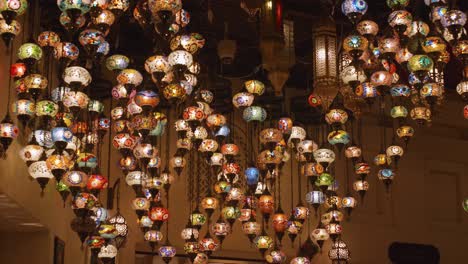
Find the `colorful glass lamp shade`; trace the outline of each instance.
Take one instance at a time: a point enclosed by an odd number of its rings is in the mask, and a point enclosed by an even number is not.
[[[165,246],[161,246],[158,250],[159,254],[162,258],[165,263],[168,264],[171,260],[176,254],[176,249],[174,246],[168,245],[163,245]]]
[[[2,0],[4,1],[0,1],[0,11],[3,19],[5,20],[7,24],[11,24],[14,19],[18,16],[20,16],[25,13],[28,7],[28,1],[26,0]]]
[[[243,112],[243,119],[248,122],[253,122],[251,121],[257,122],[261,122],[265,121],[267,117],[267,113],[265,109],[259,106],[250,106],[246,108],[245,108]]]
[[[109,244],[102,247],[101,248],[98,254],[98,258],[105,264],[109,264],[112,263],[116,256],[117,256],[118,250],[114,245],[110,244]]]
[[[211,232],[217,237],[220,242],[221,243],[222,243],[224,239],[231,231],[231,226],[222,220],[222,218],[220,217],[217,222],[213,224],[211,228]]]
[[[264,255],[265,252],[272,247],[273,243],[273,239],[270,237],[264,232],[263,233],[255,238],[253,242],[256,248]]]
[[[58,151],[61,152],[65,149],[68,143],[72,140],[73,134],[69,128],[63,123],[61,125],[59,122],[59,125],[53,128],[51,131],[52,140]]]
[[[168,57],[168,61],[169,65],[173,68],[174,73],[177,80],[182,80],[184,77],[185,72],[186,72],[188,67],[192,65],[193,61],[193,57],[191,53],[187,51],[183,50],[175,50],[170,53]]]
[[[47,165],[46,161],[42,160],[41,160],[34,162],[30,165],[28,169],[29,175],[36,180],[39,184],[43,191],[49,181],[51,179],[54,177]]]
[[[0,19],[0,34],[6,46],[9,47],[12,40],[21,32],[22,28],[20,22],[13,20],[8,24],[6,20],[2,19],[1,21]]]
[[[155,230],[148,230],[144,235],[144,240],[149,243],[152,250],[154,251],[154,249],[159,242],[163,240],[163,233],[159,231]]]
[[[57,0],[57,5],[61,11],[66,12],[68,15],[72,20],[72,21],[76,21],[79,16],[86,13],[90,10],[91,6],[91,1],[75,0]]]
[[[342,2],[341,8],[342,12],[355,24],[359,21],[362,16],[366,13],[368,8],[368,4],[363,0],[346,0]]]
[[[453,9],[454,10],[447,11],[441,18],[441,23],[444,28],[447,28],[454,38],[457,37],[462,30],[464,25],[466,24],[467,19],[467,15],[463,12],[459,10]]]

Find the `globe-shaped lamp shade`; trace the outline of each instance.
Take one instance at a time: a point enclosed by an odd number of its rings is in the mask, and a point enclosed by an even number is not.
[[[338,124],[344,124],[346,123],[348,119],[348,115],[346,111],[342,109],[336,108],[332,109],[331,109],[326,113],[325,117],[325,121],[329,124],[331,125]]]
[[[413,18],[411,13],[405,10],[395,10],[388,16],[388,20],[387,20],[390,26],[394,28],[398,33],[404,33],[411,25]]]
[[[191,224],[195,227],[200,227],[205,224],[205,223],[207,219],[205,215],[200,213],[201,212],[193,212],[190,216]]]
[[[105,32],[107,32],[109,28],[115,21],[115,16],[111,11],[107,10],[102,10],[97,16],[93,16],[91,19],[94,25],[96,25],[99,30],[105,34],[108,34]]]
[[[392,97],[406,97],[410,96],[411,90],[407,85],[402,84],[398,84],[393,86],[390,88],[390,93]]]
[[[100,250],[98,254],[98,258],[105,262],[108,260],[116,259],[114,258],[118,255],[118,250],[114,245],[110,244],[107,244],[109,245],[104,245],[104,246],[100,248]]]
[[[431,119],[431,111],[429,108],[422,106],[416,106],[418,107],[414,107],[410,112],[410,115],[412,119],[416,121],[420,124],[423,124]]]
[[[125,179],[126,182],[128,186],[142,185],[144,181],[148,178],[147,174],[141,171],[132,171],[128,173]]]
[[[219,245],[211,236],[208,236],[204,238],[199,242],[199,250],[208,254],[210,254],[218,249]]]
[[[337,130],[329,133],[327,137],[328,142],[332,145],[336,145],[340,147],[340,148],[344,145],[348,144],[349,143],[351,139],[349,135],[346,131],[342,130]]]
[[[225,222],[221,220],[222,221],[217,221],[216,223],[212,225],[211,230],[214,235],[218,237],[218,238],[227,236],[230,233],[231,229],[230,225]]]
[[[201,34],[193,33],[195,34],[190,34],[178,35],[173,38],[170,42],[170,47],[173,51],[178,49],[182,49],[189,52],[189,53],[194,54],[198,52],[204,45],[205,44],[205,40]]]
[[[205,210],[209,210],[207,211],[214,210],[218,207],[219,203],[218,199],[217,199],[213,197],[204,197],[201,202],[201,207]]]
[[[53,175],[47,165],[46,161],[40,160],[35,162],[34,162],[29,166],[28,171],[29,175],[33,178],[36,179],[40,178],[49,179],[53,178]]]
[[[155,230],[148,230],[144,235],[144,240],[148,242],[153,242],[157,243],[163,240],[163,233],[159,231]]]
[[[464,208],[465,212],[468,212],[468,198],[465,198],[462,202],[463,210]]]
[[[79,55],[79,48],[74,44],[70,42],[61,42],[54,46],[54,58],[56,59],[68,61],[72,61],[77,59]]]
[[[40,46],[34,43],[25,43],[19,47],[17,53],[18,59],[28,62],[32,62],[37,61],[41,59],[43,54],[42,50]]]
[[[60,14],[59,21],[62,26],[68,31],[73,32],[81,28],[85,25],[87,21],[85,16],[83,14],[76,12],[79,10],[73,10],[71,15],[69,15],[70,12],[65,11]]]
[[[247,91],[252,94],[257,95],[261,95],[264,93],[265,89],[265,85],[261,82],[257,80],[249,80],[244,83],[244,85]]]
[[[467,19],[467,17],[465,13],[459,10],[453,9],[454,10],[447,11],[441,18],[441,23],[443,27],[448,28],[455,26],[463,27],[466,23]]]
[[[358,0],[344,0],[341,6],[342,13],[344,14],[354,23],[358,21],[360,17],[366,13],[368,8],[368,5],[366,1],[362,0],[356,1]]]
[[[130,61],[128,57],[124,55],[116,54],[108,57],[105,64],[107,69],[113,71],[119,71],[125,69],[129,66]]]
[[[163,258],[173,258],[176,254],[176,248],[172,246],[166,245],[167,246],[162,246],[158,249],[159,255]]]
[[[291,260],[290,264],[309,264],[311,263],[309,259],[306,257],[296,257]]]
[[[13,20],[8,24],[6,20],[2,19],[1,21],[0,19],[0,35],[2,35],[3,39],[4,40],[6,45],[9,46],[11,42],[11,40],[21,32],[22,28],[21,23],[15,20]]]
[[[192,236],[196,239],[198,239],[199,235],[199,233],[198,229],[194,228],[190,226],[189,226],[185,228],[181,231],[181,238],[184,240],[189,240]]]
[[[266,120],[267,114],[266,110],[263,108],[259,106],[250,106],[246,108],[245,108],[243,112],[243,119],[248,122],[252,122],[253,121],[258,122],[262,122]]]
[[[119,84],[127,85],[126,86],[126,88],[129,84],[130,88],[132,88],[138,86],[142,83],[143,79],[143,77],[140,72],[134,69],[123,69],[118,75],[116,78]]]
[[[78,66],[73,66],[65,68],[63,75],[63,80],[68,84],[73,87],[78,88],[79,86],[84,87],[88,86],[91,83],[92,79],[90,73],[85,68]]]
[[[335,159],[335,154],[332,150],[324,148],[320,148],[322,149],[316,149],[318,150],[314,151],[314,157],[317,162],[322,163],[328,163],[328,164],[334,161]]]
[[[433,62],[431,58],[429,56],[425,55],[415,55],[413,56],[412,56],[408,63],[408,68],[410,71],[415,73],[422,72],[422,73],[427,72],[431,70],[433,66]]]
[[[388,90],[392,84],[393,76],[390,72],[386,71],[375,71],[371,76],[371,84],[375,86],[378,90],[381,87],[386,87]]]
[[[439,55],[445,52],[447,46],[445,40],[444,41],[441,37],[435,36],[430,36],[432,37],[427,37],[422,44],[423,51],[429,54],[435,54]]]
[[[250,167],[245,170],[244,174],[246,178],[247,185],[256,187],[257,184],[260,176],[260,171],[255,167]]]
[[[347,36],[343,41],[343,49],[349,53],[352,57],[357,59],[363,54],[364,50],[368,48],[369,44],[369,41],[364,37],[360,35],[354,34]]]
[[[247,221],[242,225],[242,229],[244,233],[248,235],[252,235],[256,236],[256,235],[260,234],[260,224],[254,221]]]
[[[156,55],[148,58],[145,62],[145,70],[149,73],[151,74],[156,73],[165,73],[171,70],[171,65],[170,65],[167,57],[165,56],[160,55]]]
[[[356,28],[361,35],[366,36],[376,36],[379,30],[379,27],[377,23],[371,20],[363,20],[358,23]]]
[[[48,85],[48,81],[47,78],[39,74],[28,74],[24,79],[24,84],[27,89],[28,92],[32,95],[33,99],[37,100],[38,98]]]
[[[321,188],[321,189],[325,189],[325,190],[334,183],[334,177],[327,173],[323,173],[316,179],[315,184],[315,185]]]
[[[234,95],[232,101],[233,105],[237,108],[246,107],[250,107],[252,104],[254,100],[254,95],[250,93],[246,92],[242,92]]]
[[[149,1],[148,6],[151,11],[154,15],[157,15],[157,12],[164,11],[170,11],[171,13],[175,13],[181,9],[182,7],[182,1],[180,0],[164,0],[160,1],[153,0]]]
[[[183,50],[177,50],[171,52],[168,57],[168,62],[171,67],[177,66],[181,66],[188,67],[193,64],[193,57],[191,53],[187,51]]]
[[[57,5],[61,11],[66,12],[71,16],[76,16],[80,14],[84,14],[88,12],[90,10],[91,6],[91,1],[87,0],[83,1],[84,0],[57,0]]]
[[[306,194],[306,202],[310,204],[323,204],[325,201],[325,196],[323,192],[319,191],[312,191]]]
[[[185,97],[186,93],[186,91],[183,86],[182,86],[178,83],[172,83],[164,87],[163,92],[164,97],[168,100],[171,101],[177,101],[181,100]]]
[[[261,212],[264,214],[272,214],[274,211],[274,200],[272,195],[268,193],[267,194],[263,194],[260,196],[258,204]]]
[[[367,191],[369,188],[370,187],[368,182],[364,180],[358,180],[353,183],[353,189],[358,192],[365,191]]]
[[[35,111],[37,116],[42,116],[55,117],[57,114],[59,110],[59,105],[54,102],[55,101],[47,100],[46,99],[40,101],[36,104],[36,108]]]
[[[11,20],[25,13],[28,7],[28,1],[26,0],[2,0],[4,1],[0,1],[0,11],[2,15],[2,19],[6,20],[10,24]]]
[[[366,81],[368,79],[367,78],[363,70],[359,69],[355,66],[353,65],[349,65],[342,70],[341,75],[342,82],[349,85],[354,88],[355,87],[359,84]]]

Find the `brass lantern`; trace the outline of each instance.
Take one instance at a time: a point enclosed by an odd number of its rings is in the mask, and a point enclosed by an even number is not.
[[[323,18],[313,32],[314,56],[313,63],[313,67],[315,94],[320,96],[324,102],[325,107],[329,106],[338,91],[337,82],[337,40],[335,23],[327,18]]]

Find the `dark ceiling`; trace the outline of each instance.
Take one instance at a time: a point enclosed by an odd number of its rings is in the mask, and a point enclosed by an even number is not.
[[[199,60],[202,66],[202,75],[210,77],[210,83],[218,99],[216,104],[220,107],[219,111],[229,111],[231,106],[229,102],[232,93],[231,84],[226,78],[242,77],[247,78],[259,78],[269,84],[266,72],[261,69],[261,54],[259,48],[259,43],[262,29],[257,21],[250,19],[248,15],[240,6],[240,0],[192,0],[183,2],[184,8],[191,13],[191,22],[186,30],[190,32],[199,32],[206,38],[207,42],[205,47],[199,56]],[[315,22],[321,15],[331,14],[336,21],[339,37],[351,30],[351,25],[341,12],[341,0],[276,0],[282,3],[282,17],[294,21],[294,40],[296,63],[290,69],[290,75],[284,89],[295,89],[302,90],[305,94],[312,89],[311,67],[312,53],[312,29]],[[149,40],[131,14],[127,12],[113,28],[109,37],[111,43],[119,40],[119,46],[112,53],[122,53],[132,56],[135,61],[135,65],[143,65],[144,60],[153,53],[153,42]],[[59,11],[54,0],[39,0],[42,8],[41,25],[43,29],[50,29],[61,31],[63,35],[67,35],[58,22]],[[225,37],[225,24],[229,25],[227,37],[237,41],[237,48],[235,60],[231,65],[221,65],[217,55],[217,42]],[[368,0],[369,6],[367,15],[381,24],[386,24],[386,18],[390,12],[384,0]],[[453,89],[460,79],[460,75],[452,75],[461,66],[452,62],[448,67],[447,87]],[[426,15],[428,12],[423,0],[413,0],[412,5],[408,7],[415,14]],[[101,80],[100,89],[95,89],[103,96],[110,91],[108,81]],[[468,0],[457,1],[459,8],[464,11],[468,10]],[[282,111],[281,104],[277,104],[276,108],[269,109],[277,113]],[[301,100],[298,109],[306,107],[307,101]],[[274,95],[266,96],[265,101],[275,101]],[[213,13],[213,20],[209,21],[209,12]]]

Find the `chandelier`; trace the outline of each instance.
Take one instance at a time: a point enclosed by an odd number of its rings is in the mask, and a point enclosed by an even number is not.
[[[339,43],[335,22],[329,18],[321,20],[313,32],[314,54],[313,63],[314,89],[306,99],[312,111],[319,113],[320,121],[313,125],[300,124],[292,114],[275,118],[265,103],[270,93],[268,84],[256,76],[246,79],[230,100],[235,111],[221,114],[214,106],[215,94],[206,76],[207,67],[201,63],[200,54],[207,41],[200,33],[189,32],[191,16],[183,7],[181,0],[143,0],[132,2],[128,0],[58,0],[59,19],[66,35],[49,30],[38,32],[33,25],[21,25],[18,18],[25,14],[29,23],[38,21],[39,3],[28,8],[28,1],[2,0],[0,4],[0,34],[9,53],[9,74],[6,113],[0,124],[0,152],[4,158],[13,140],[21,134],[29,140],[18,153],[42,191],[52,184],[76,215],[69,227],[102,263],[113,263],[128,234],[127,220],[120,212],[120,184],[123,180],[136,194],[127,204],[134,210],[142,239],[168,263],[176,256],[176,248],[169,240],[170,205],[182,206],[181,199],[170,201],[171,188],[184,174],[187,185],[187,224],[181,231],[184,252],[193,263],[206,263],[215,252],[222,251],[222,244],[234,232],[243,233],[268,263],[310,263],[327,241],[331,245],[327,255],[333,263],[348,263],[351,253],[342,235],[346,230],[341,225],[364,200],[370,185],[367,180],[374,165],[378,170],[377,176],[388,192],[399,175],[398,167],[417,129],[413,125],[427,126],[444,102],[444,71],[449,60],[459,60],[463,66],[463,80],[455,87],[462,100],[468,101],[468,40],[465,27],[467,15],[442,0],[426,2],[430,20],[425,22],[421,15],[409,11],[410,0],[386,1],[391,11],[386,22],[381,24],[365,16],[368,9],[367,1],[343,0],[341,10],[353,27]],[[128,12],[152,42],[152,51],[139,61],[129,55],[116,53],[115,27]],[[370,163],[366,161],[362,147],[362,122],[370,115],[377,116],[380,128],[380,150]],[[108,89],[110,100],[104,100],[95,93],[103,65],[112,75],[112,86]],[[111,218],[101,199],[109,188],[108,195],[117,192],[117,211]],[[116,149],[120,156],[118,164],[124,177],[111,181],[111,148]],[[297,254],[287,261],[283,240],[288,238],[293,244],[299,240]],[[249,21],[254,21],[262,5],[256,1],[252,6],[242,2],[241,7],[249,13]],[[238,124],[245,126],[249,144],[240,145]],[[336,178],[338,166],[344,166],[346,182],[339,184]],[[231,64],[234,57],[232,50],[222,61]],[[24,42],[16,48],[12,40],[21,36]],[[103,164],[103,151],[107,151],[108,164]],[[263,9],[272,10],[272,2],[266,2]],[[464,118],[468,119],[468,104],[463,109]],[[241,223],[241,231],[233,228],[237,221]],[[464,199],[463,208],[468,212],[468,200]],[[389,122],[392,129],[391,140],[388,140]],[[306,240],[295,239],[306,233]]]

